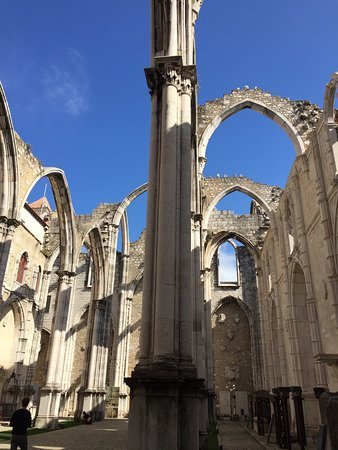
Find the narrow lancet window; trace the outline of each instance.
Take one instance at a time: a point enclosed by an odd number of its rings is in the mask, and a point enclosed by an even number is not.
[[[238,264],[236,247],[229,241],[227,241],[220,245],[218,252],[218,279],[220,285],[233,284],[238,284]]]

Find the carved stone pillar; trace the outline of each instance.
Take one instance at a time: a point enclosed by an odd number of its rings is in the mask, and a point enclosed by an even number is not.
[[[336,327],[338,327],[338,270],[335,253],[334,231],[334,216],[335,212],[332,214],[328,200],[328,194],[325,181],[324,170],[320,153],[318,137],[316,133],[310,135],[313,142],[313,153],[315,158],[316,172],[316,181],[317,199],[319,206],[323,236],[323,240],[326,250],[326,263],[328,284],[331,298],[333,311],[335,315]]]
[[[156,67],[146,71],[152,93],[153,111],[148,197],[147,226],[140,356],[140,361],[127,382],[131,389],[131,403],[129,419],[129,450],[156,450],[160,448],[181,449],[199,449],[199,406],[204,382],[198,379],[196,367],[193,361],[193,309],[192,288],[191,180],[192,160],[191,95],[195,84],[194,67],[183,66],[181,57],[160,57],[155,60]],[[155,433],[148,433],[149,428]]]
[[[57,299],[53,326],[52,330],[46,381],[46,385],[40,390],[40,403],[36,421],[36,427],[41,428],[55,428],[57,427],[63,377],[63,370],[67,356],[66,353],[66,335],[68,328],[69,317],[71,309],[73,285],[75,273],[66,271],[58,271],[59,281]]]

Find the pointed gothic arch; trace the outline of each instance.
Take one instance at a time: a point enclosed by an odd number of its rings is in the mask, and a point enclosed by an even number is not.
[[[262,184],[253,182],[243,177],[243,181],[232,182],[230,186],[221,186],[213,192],[214,197],[205,201],[204,208],[202,228],[207,229],[211,213],[216,206],[218,202],[228,195],[234,192],[240,192],[250,197],[256,201],[269,216],[274,207],[274,203],[268,198],[262,194],[262,186],[268,187]],[[275,187],[269,187],[272,189]]]
[[[290,99],[274,96],[257,88],[252,89],[246,88],[233,90],[230,94],[226,94],[223,98],[208,102],[198,107],[198,154],[200,161],[205,159],[207,145],[212,135],[222,122],[231,116],[244,109],[248,108],[258,112],[277,123],[287,134],[291,140],[296,150],[296,155],[300,155],[304,153],[308,145],[308,135],[310,131],[314,129],[321,113],[317,106],[307,101],[291,101]]]

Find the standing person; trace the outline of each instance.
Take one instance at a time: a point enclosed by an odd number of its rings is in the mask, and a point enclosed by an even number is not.
[[[16,410],[13,414],[10,422],[10,426],[13,427],[12,431],[11,446],[10,450],[17,450],[18,446],[22,450],[27,450],[28,447],[27,442],[27,428],[31,427],[31,413],[27,410],[30,400],[29,398],[22,398],[22,408]]]

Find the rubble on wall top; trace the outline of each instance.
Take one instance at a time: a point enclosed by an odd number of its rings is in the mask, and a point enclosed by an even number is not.
[[[241,191],[241,188],[254,194],[262,199],[274,210],[277,208],[283,189],[278,186],[269,185],[251,180],[251,179],[241,175],[239,176],[232,176],[202,178],[202,195],[208,198],[208,202],[210,202],[224,190],[233,188],[237,190]]]
[[[92,213],[79,215],[76,216],[76,220],[83,223],[90,221],[101,219],[105,215],[111,214],[115,213],[119,205],[119,203],[101,203],[93,209]]]

